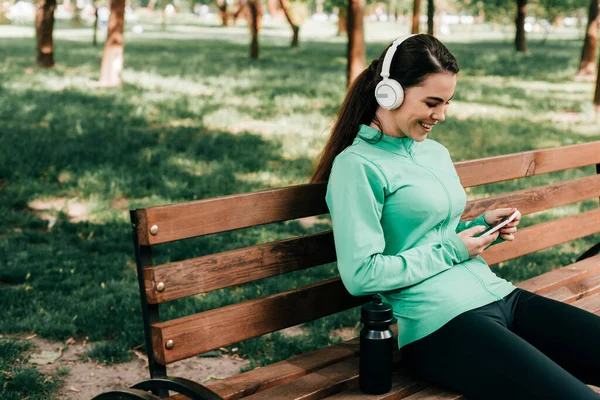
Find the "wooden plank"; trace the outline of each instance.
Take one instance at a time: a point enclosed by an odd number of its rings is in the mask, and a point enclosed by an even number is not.
[[[544,295],[546,296],[565,303],[572,303],[585,297],[593,295],[600,292],[600,274],[598,274],[566,285],[566,286],[558,288]]]
[[[138,233],[140,244],[152,245],[259,225],[329,213],[325,201],[326,183],[298,185],[282,188],[239,194],[183,203],[145,208],[136,210],[139,220]],[[158,232],[154,235],[150,233],[151,226],[157,226]]]
[[[584,212],[567,217],[534,225],[517,231],[513,242],[504,242],[493,246],[482,253],[482,257],[491,265],[515,258],[573,240],[600,232],[600,208],[593,210]]]
[[[524,215],[562,206],[582,201],[596,197],[600,197],[600,175],[593,175],[591,176],[523,190],[482,199],[473,200],[468,202],[462,215],[461,220],[470,220],[480,215],[485,211],[499,208],[510,207],[515,207]]]
[[[320,370],[315,373],[304,376],[293,381],[247,397],[248,400],[282,400],[287,399],[318,400],[323,399],[355,397],[360,393],[359,384],[359,363],[358,358],[354,358]],[[403,398],[422,389],[427,386],[424,382],[414,379],[407,369],[395,363],[395,371],[392,376],[393,380],[392,390],[385,396],[366,396],[362,394],[361,398],[380,399]]]
[[[529,279],[515,284],[517,287],[537,294],[544,295],[583,279],[591,277],[600,276],[600,254],[564,267],[558,268],[553,270]],[[556,294],[557,300],[560,296]]]
[[[600,294],[594,294],[596,295],[589,296],[579,300],[572,303],[572,305],[600,316]]]
[[[348,388],[356,387],[358,384],[358,378],[359,360],[357,356],[322,369],[315,373],[309,374],[287,383],[268,389],[247,397],[244,399],[251,400],[281,400],[286,399],[319,400]]]
[[[464,396],[455,392],[450,391],[437,386],[431,386],[425,390],[417,393],[411,396],[405,398],[405,400],[467,400]]]
[[[359,352],[359,339],[356,338],[310,352],[294,356],[282,361],[236,375],[206,383],[205,386],[226,400],[236,400],[309,374],[315,371],[357,356]],[[188,400],[188,397],[181,395],[173,395],[168,400]]]
[[[153,352],[157,361],[163,365],[199,354],[224,346],[296,325],[360,305],[370,300],[370,296],[356,297],[349,294],[339,278],[335,278],[262,298],[247,301],[164,322],[155,323],[151,325]],[[168,340],[174,340],[174,348],[169,350],[164,347]]]
[[[392,378],[392,387],[388,393],[377,395],[367,395],[361,392],[359,388],[352,388],[326,398],[329,400],[390,400],[403,399],[428,387],[429,383],[414,377],[409,369],[405,368],[401,368],[393,373]]]
[[[192,259],[146,268],[144,272],[146,294],[149,303],[160,303],[180,298],[236,285],[332,262],[336,260],[335,250],[332,231],[295,238],[214,254]],[[156,291],[156,285],[162,282],[164,286],[163,292]]]
[[[330,346],[308,353],[295,356],[283,361],[250,371],[222,380],[210,382],[206,386],[217,393],[226,400],[235,400],[278,385],[288,382],[339,362],[358,356],[359,348],[359,338],[354,338],[343,343]]]
[[[550,149],[537,150],[467,161],[454,163],[463,187],[470,187],[520,178],[596,164],[600,163],[600,141],[586,143]]]

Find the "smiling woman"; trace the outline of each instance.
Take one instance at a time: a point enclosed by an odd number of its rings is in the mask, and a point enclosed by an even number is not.
[[[600,353],[594,351],[595,335],[600,335],[600,317],[522,289],[494,274],[480,254],[491,245],[513,240],[520,216],[493,234],[479,235],[517,210],[512,208],[489,209],[473,220],[460,222],[466,203],[466,195],[446,147],[426,138],[435,125],[443,121],[457,83],[458,65],[453,55],[432,35],[416,35],[398,39],[358,77],[347,95],[311,182],[327,182],[326,202],[331,215],[338,269],[345,288],[354,296],[380,294],[391,306],[398,323],[398,346],[407,362],[422,378],[453,389],[471,399],[527,399],[532,397],[531,386],[536,388],[536,396],[545,399],[599,399],[586,384],[600,385],[600,378],[585,372],[600,370]],[[563,339],[570,331],[593,331],[585,339],[566,343]],[[558,329],[540,334],[536,327],[552,323]],[[553,345],[541,353],[548,342]]]

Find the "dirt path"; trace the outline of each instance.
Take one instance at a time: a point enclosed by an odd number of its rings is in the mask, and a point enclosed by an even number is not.
[[[30,339],[33,345],[28,352],[31,360],[35,361],[37,369],[44,374],[53,374],[58,367],[69,368],[69,373],[62,377],[64,383],[62,387],[56,394],[60,400],[89,400],[93,397],[103,392],[120,387],[128,387],[136,383],[149,378],[146,356],[139,352],[135,352],[136,358],[130,362],[108,366],[99,364],[95,362],[84,362],[80,359],[90,347],[90,344],[76,343],[68,345],[35,337]],[[209,380],[222,378],[239,373],[240,369],[248,365],[248,361],[239,359],[239,357],[225,355],[220,357],[195,357],[175,363],[169,366],[169,375],[183,377],[203,383]]]

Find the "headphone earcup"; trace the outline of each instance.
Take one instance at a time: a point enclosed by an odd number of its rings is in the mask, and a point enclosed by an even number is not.
[[[389,110],[393,110],[399,108],[403,101],[404,97],[404,91],[400,83],[393,79],[384,79],[377,84],[375,91],[375,96],[377,101],[380,106],[384,108]]]

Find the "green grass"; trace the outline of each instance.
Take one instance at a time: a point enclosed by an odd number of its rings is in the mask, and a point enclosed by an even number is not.
[[[54,375],[43,376],[36,368],[26,365],[26,357],[23,353],[30,348],[31,343],[27,341],[12,339],[0,339],[0,400],[18,400],[22,399],[37,400],[46,400],[54,398],[53,391],[61,384],[60,377],[65,375],[65,370],[61,369]]]
[[[128,350],[143,344],[143,332],[127,209],[192,200],[308,182],[314,159],[323,146],[345,91],[345,42],[331,25],[308,22],[302,29],[299,49],[289,49],[289,28],[282,24],[266,24],[261,41],[261,60],[248,60],[248,36],[245,26],[225,28],[182,21],[161,32],[156,25],[145,24],[146,34],[126,34],[124,84],[122,89],[96,89],[93,84],[98,78],[102,49],[92,47],[90,29],[58,28],[55,48],[57,68],[47,71],[34,68],[34,42],[31,28],[19,26],[0,27],[0,289],[0,333],[35,332],[41,337],[62,340],[72,337],[99,342],[87,356],[106,363],[128,360]],[[540,37],[530,36],[530,54],[514,54],[510,38],[501,33],[474,26],[457,32],[445,40],[461,64],[458,88],[447,121],[431,136],[448,147],[455,161],[589,141],[600,139],[598,123],[591,107],[593,83],[572,81],[578,62],[581,42],[576,31],[558,33],[542,46]],[[167,319],[269,294],[336,275],[335,265],[328,265],[167,303],[161,308],[162,318]],[[159,246],[154,253],[156,262],[166,262],[326,230],[326,223],[308,229],[293,221]],[[332,329],[355,326],[359,316],[357,308],[306,324],[308,336],[287,338],[278,333],[234,345],[255,365],[264,365],[334,341],[326,337]],[[600,240],[599,234],[492,267],[501,277],[517,282],[574,261],[584,250]],[[473,188],[468,195],[474,198],[594,173],[593,167]],[[383,47],[406,27],[390,24],[367,24],[368,60],[377,57]],[[526,217],[523,226],[598,206],[594,200]],[[36,213],[28,207],[33,200],[62,200],[60,209]],[[72,221],[67,213],[75,205],[85,209],[83,221]]]

